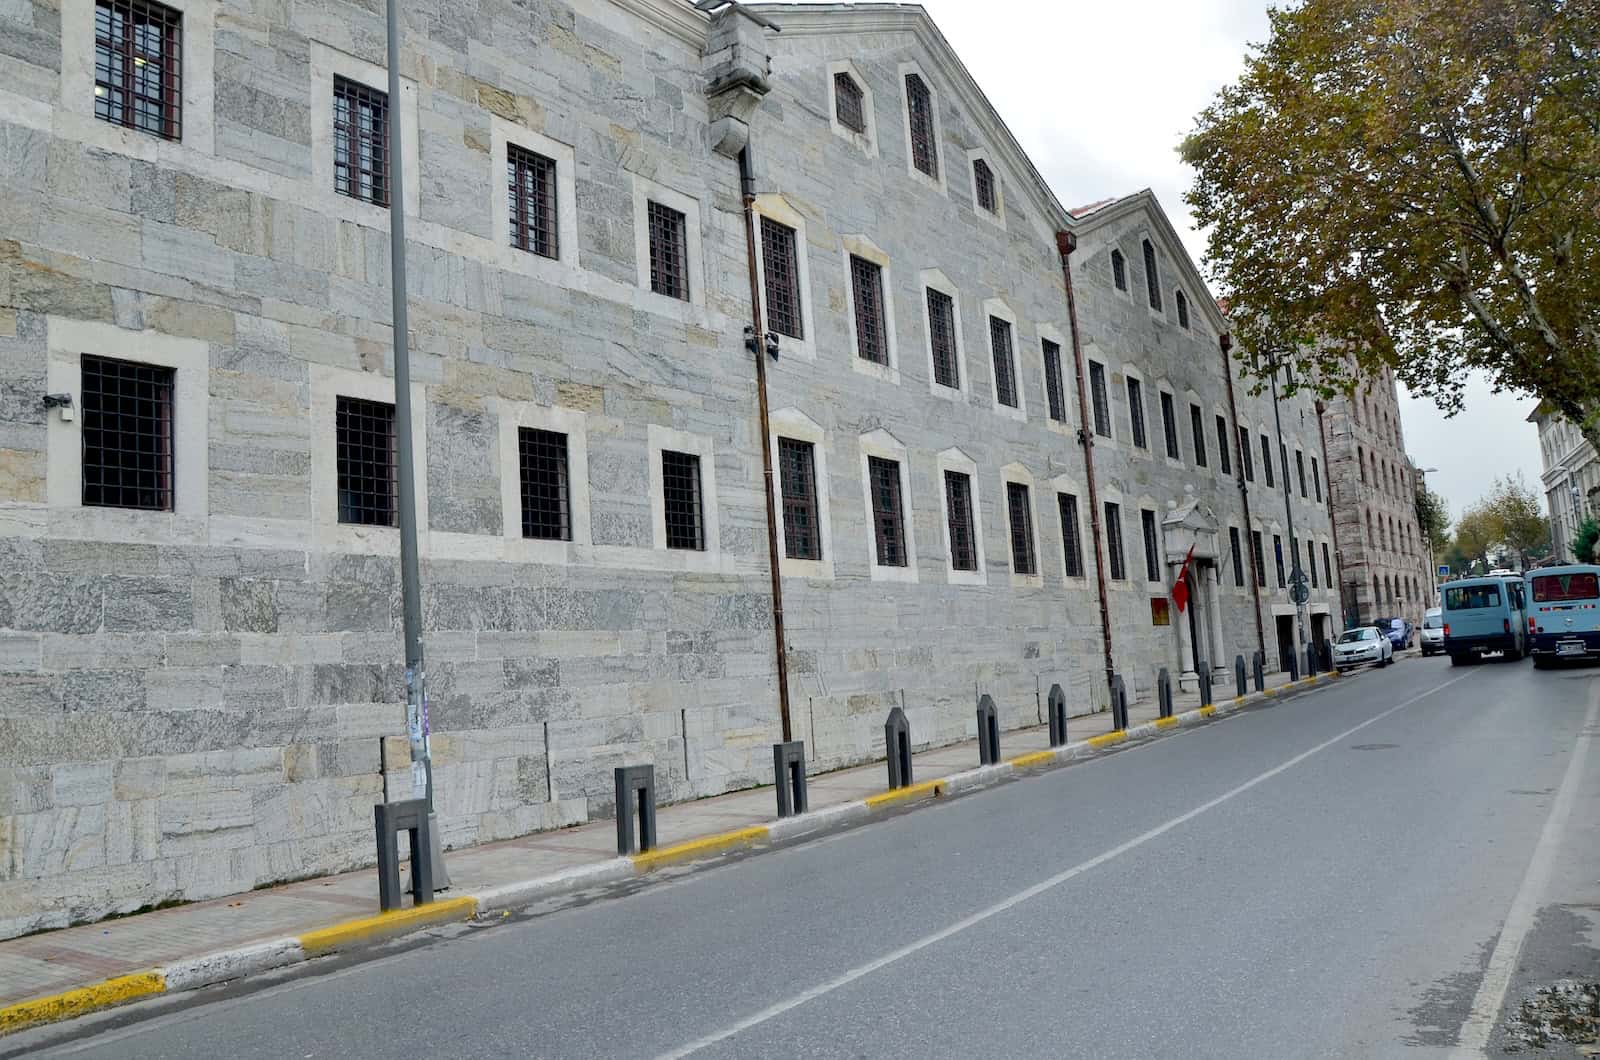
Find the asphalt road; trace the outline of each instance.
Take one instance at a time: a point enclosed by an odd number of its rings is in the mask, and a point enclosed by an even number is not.
[[[1600,807],[1600,755],[1587,755],[1600,705],[1600,671],[1536,672],[1524,662],[1455,669],[1440,659],[1412,661],[1127,750],[795,846],[736,859],[616,896],[472,931],[328,972],[314,967],[266,989],[212,995],[95,1026],[93,1036],[58,1044],[59,1055],[99,1057],[367,1058],[413,1057],[820,1056],[1256,1057],[1442,1055],[1501,1040],[1502,998],[1574,969],[1600,978],[1600,958],[1587,942],[1600,854],[1585,834]]]

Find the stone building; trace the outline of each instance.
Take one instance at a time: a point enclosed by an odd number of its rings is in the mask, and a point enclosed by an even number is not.
[[[1573,546],[1582,523],[1594,515],[1596,494],[1600,494],[1600,459],[1577,427],[1542,403],[1529,414],[1528,421],[1537,425],[1542,463],[1541,482],[1547,501],[1552,537],[1552,556],[1563,563],[1573,559]]]
[[[768,533],[777,537],[790,727],[817,769],[878,757],[885,712],[903,706],[920,746],[969,736],[976,694],[993,695],[1007,727],[1034,723],[1054,682],[1080,711],[1103,707],[1108,666],[1147,696],[1160,667],[1183,675],[1260,649],[1273,667],[1300,637],[1287,585],[1297,565],[1309,573],[1308,637],[1336,633],[1340,608],[1315,409],[1302,397],[1281,402],[1283,429],[1222,348],[1226,326],[1154,197],[1144,192],[1073,214],[1063,209],[924,12],[900,5],[732,8],[710,17],[679,0],[488,1],[472,9],[406,4],[400,98],[388,98],[381,15],[330,0],[288,7],[194,0],[67,0],[0,10],[0,745],[0,935],[371,863],[371,808],[404,753],[388,243],[388,129],[401,132],[425,637],[439,818],[447,846],[489,841],[609,814],[613,765],[651,761],[662,798],[682,799],[770,781],[768,745],[781,735]],[[745,343],[754,286],[776,353],[766,361],[776,517],[769,526],[755,357]],[[1180,615],[1169,596],[1186,559],[1192,605]],[[749,162],[749,244],[740,157]]]

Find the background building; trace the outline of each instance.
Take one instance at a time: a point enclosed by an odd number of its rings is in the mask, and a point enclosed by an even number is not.
[[[1593,515],[1595,495],[1600,492],[1600,463],[1592,446],[1577,427],[1541,403],[1528,417],[1538,428],[1542,465],[1541,483],[1547,501],[1552,539],[1552,556],[1558,562],[1570,562],[1573,557],[1572,547],[1581,524]]]

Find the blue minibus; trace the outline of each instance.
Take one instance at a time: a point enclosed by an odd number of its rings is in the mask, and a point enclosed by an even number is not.
[[[1456,580],[1441,586],[1442,617],[1444,632],[1444,647],[1454,666],[1475,661],[1486,653],[1503,652],[1507,661],[1521,660],[1525,652],[1524,608],[1525,586],[1520,576],[1493,576]]]
[[[1559,659],[1600,658],[1600,565],[1573,564],[1543,568],[1529,572],[1526,578],[1529,603],[1527,615],[1529,651],[1536,667],[1542,668]]]

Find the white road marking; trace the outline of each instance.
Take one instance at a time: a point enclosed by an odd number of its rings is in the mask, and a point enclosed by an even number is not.
[[[1524,941],[1532,928],[1579,787],[1583,769],[1591,748],[1597,719],[1600,715],[1600,682],[1589,683],[1590,704],[1558,792],[1492,952],[1468,1017],[1462,1025],[1456,1050],[1451,1055],[1456,1058],[1483,1057],[1487,1051],[1489,1039],[1509,989]]]
[[[1123,843],[930,934],[872,960],[678,1048],[661,1054],[659,1060],[677,1060],[749,1030],[992,918],[1143,845],[1279,775],[1324,750],[1415,703],[1444,690],[1472,675],[1464,674],[1406,700],[1281,763],[1226,792]]]

